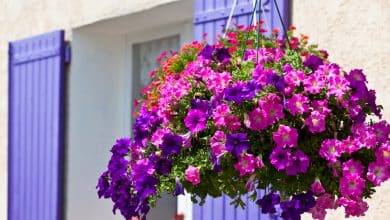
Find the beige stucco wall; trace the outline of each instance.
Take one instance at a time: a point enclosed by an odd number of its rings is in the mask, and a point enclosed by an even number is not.
[[[295,0],[293,6],[293,23],[298,28],[298,32],[304,33],[310,36],[312,42],[318,43],[321,48],[325,48],[329,51],[331,59],[341,64],[347,69],[355,67],[363,68],[368,76],[370,87],[377,90],[379,103],[383,104],[385,109],[384,114],[386,119],[390,119],[390,100],[385,97],[390,91],[390,87],[386,85],[390,82],[390,0],[372,0],[368,1],[340,0],[315,1],[309,0]],[[176,0],[69,0],[65,1],[55,0],[0,0],[0,219],[6,219],[6,181],[7,171],[6,167],[7,159],[7,69],[7,41],[41,33],[55,29],[67,29],[67,38],[71,39],[70,29],[104,19],[127,14]],[[383,186],[369,203],[371,207],[366,219],[386,219],[390,214],[390,183]],[[332,220],[342,218],[341,211],[331,215]]]
[[[345,0],[328,0],[324,1],[302,0],[295,0],[293,6],[293,24],[297,27],[297,31],[310,36],[310,42],[318,44],[320,48],[327,49],[330,55],[330,59],[340,64],[347,70],[354,68],[361,68],[368,75],[369,87],[377,90],[378,102],[384,106],[384,118],[390,120],[390,85],[390,1],[386,0],[373,0],[367,1]],[[390,182],[386,183],[377,192],[369,202],[370,209],[364,219],[373,219],[382,220],[390,218]],[[343,219],[343,213],[341,209],[329,215],[329,219]]]
[[[11,0],[0,0],[0,220],[5,220],[7,207],[6,205],[7,177],[7,101],[7,46],[7,42],[13,40],[58,29],[66,29],[67,39],[71,40],[71,29],[77,27],[98,21],[127,14],[133,13],[178,0],[75,0],[21,0],[17,1]]]

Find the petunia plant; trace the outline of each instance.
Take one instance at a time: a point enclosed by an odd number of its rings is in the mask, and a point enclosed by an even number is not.
[[[381,118],[381,107],[376,104],[375,91],[367,89],[367,80],[362,70],[354,69],[346,72],[337,64],[330,61],[327,52],[309,44],[306,36],[295,37],[291,28],[285,39],[278,38],[277,32],[265,36],[260,24],[256,27],[238,27],[227,32],[225,38],[218,37],[215,44],[196,42],[184,45],[178,53],[164,53],[158,59],[162,67],[151,72],[151,83],[141,91],[143,97],[135,102],[138,106],[133,131],[133,138],[118,139],[111,150],[112,156],[108,164],[108,168],[99,179],[97,188],[99,197],[110,198],[114,203],[113,211],[119,210],[126,219],[136,216],[144,219],[163,192],[176,196],[190,192],[193,202],[203,204],[207,196],[218,197],[225,194],[232,198],[235,206],[246,206],[242,198],[247,196],[261,208],[261,213],[276,213],[279,208],[283,219],[300,219],[301,214],[308,212],[316,219],[324,219],[327,209],[345,208],[345,216],[363,216],[368,208],[366,201],[375,191],[374,187],[389,179],[390,149],[389,135],[390,125]],[[256,189],[267,189],[268,193],[262,196],[257,195]]]

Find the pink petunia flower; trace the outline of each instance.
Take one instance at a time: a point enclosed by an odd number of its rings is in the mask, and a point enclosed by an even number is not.
[[[340,99],[348,92],[349,88],[349,83],[343,76],[335,75],[336,76],[331,76],[329,79],[327,95],[329,97],[333,95],[334,95],[339,99]]]
[[[309,213],[311,213],[314,220],[315,219],[324,220],[326,215],[327,214],[326,209],[335,209],[337,208],[337,204],[334,198],[334,196],[328,193],[326,193],[318,197],[318,198],[314,207],[309,210]]]
[[[318,112],[323,114],[326,115],[332,111],[328,108],[328,101],[326,100],[313,100],[312,105],[314,111],[318,111]]]
[[[377,187],[378,186],[383,182],[389,179],[390,177],[389,166],[381,161],[379,162],[376,161],[369,164],[367,175],[367,179],[374,183]]]
[[[364,166],[362,165],[360,161],[351,159],[342,164],[342,172],[343,176],[356,175],[361,176],[364,170]]]
[[[292,147],[296,147],[298,142],[298,134],[297,129],[284,125],[281,124],[276,132],[273,133],[273,139],[276,144],[277,147],[287,147],[285,146]]]
[[[252,130],[262,130],[268,127],[269,125],[268,121],[268,117],[265,111],[259,108],[256,108],[250,112],[249,115],[245,115],[244,118],[245,119],[244,122],[247,128],[251,129]]]
[[[240,156],[238,161],[235,165],[234,163],[234,167],[240,174],[240,176],[243,176],[247,174],[253,174],[256,168],[260,168],[264,166],[262,162],[256,157],[250,154],[247,154],[247,153]]]
[[[379,148],[375,150],[375,154],[377,161],[380,161],[386,164],[390,164],[390,144],[386,143],[383,143]]]
[[[325,80],[324,76],[316,71],[303,80],[304,87],[304,91],[313,94],[318,94],[325,86]]]
[[[354,152],[359,150],[360,149],[360,145],[357,140],[353,138],[350,136],[349,135],[346,139],[342,140],[340,144],[340,148],[342,152],[346,152],[350,154]]]
[[[317,111],[313,111],[307,119],[306,117],[305,124],[306,125],[308,126],[311,133],[319,133],[325,131],[325,126],[326,122],[325,120],[326,116],[323,114]]]
[[[211,148],[214,155],[218,157],[222,155],[225,151],[226,152],[225,146],[226,140],[226,134],[222,131],[217,130],[211,138],[210,141]]]
[[[372,127],[377,138],[377,141],[381,143],[385,142],[389,140],[390,129],[390,125],[385,121],[381,120],[383,121],[378,122],[373,124]]]
[[[200,175],[199,168],[191,165],[189,165],[189,166],[185,171],[185,176],[184,176],[186,180],[190,182],[192,185],[196,185],[200,183]]]
[[[341,177],[340,180],[340,192],[342,196],[347,197],[361,197],[363,190],[365,186],[365,180],[362,178],[357,174],[349,174],[351,175]]]
[[[309,110],[309,105],[308,105],[310,101],[306,96],[299,94],[295,94],[287,101],[286,105],[291,114],[295,116],[297,112],[298,113],[303,114]]]
[[[338,200],[338,204],[344,207],[345,209],[345,217],[347,218],[351,216],[357,216],[355,217],[364,216],[365,214],[365,213],[368,209],[368,204],[360,198],[356,198],[352,199],[344,197],[342,197]]]
[[[319,195],[326,192],[325,191],[325,190],[321,183],[319,179],[317,179],[312,183],[311,188],[311,189],[315,195]]]
[[[337,161],[337,159],[341,154],[340,145],[340,141],[337,139],[327,139],[322,142],[321,147],[319,153],[320,156],[325,159],[333,163]]]
[[[238,117],[233,115],[228,115],[230,116],[225,117],[225,121],[226,125],[227,128],[232,131],[237,130],[239,130],[241,127],[241,123]]]
[[[212,116],[214,120],[216,126],[224,126],[226,125],[226,121],[225,119],[229,114],[230,116],[231,111],[228,105],[223,103],[216,106],[214,112],[213,110]]]
[[[167,133],[171,133],[171,131],[169,129],[165,128],[161,129],[157,129],[154,133],[151,138],[151,143],[156,146],[158,147],[162,144],[163,140],[162,140],[164,135]]]
[[[288,70],[284,78],[287,84],[289,85],[298,86],[302,83],[305,76],[304,72],[300,70],[295,70],[293,69],[289,71]]]
[[[284,118],[284,114],[283,110],[284,108],[282,104],[281,103],[281,99],[278,95],[271,93],[259,100],[259,105],[265,112],[268,117],[268,123],[271,124],[283,118]]]

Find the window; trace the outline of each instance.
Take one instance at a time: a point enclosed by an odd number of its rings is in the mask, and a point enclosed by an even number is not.
[[[133,100],[140,97],[139,91],[143,88],[150,83],[150,78],[149,74],[152,70],[157,68],[160,64],[155,59],[164,51],[170,52],[171,51],[178,51],[180,42],[180,38],[179,34],[174,36],[166,37],[141,43],[133,44],[133,52],[132,91],[133,96],[132,97]]]

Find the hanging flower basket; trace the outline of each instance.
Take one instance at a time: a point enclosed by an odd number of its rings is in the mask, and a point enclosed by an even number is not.
[[[259,34],[256,27],[246,28],[239,26],[234,30],[228,31],[225,38],[218,38],[214,45],[197,42],[184,45],[178,53],[164,54],[159,59],[162,67],[151,72],[152,83],[143,90],[133,130],[133,138],[119,139],[111,149],[112,155],[107,169],[100,178],[97,186],[99,197],[111,198],[114,203],[114,213],[117,208],[126,219],[136,216],[144,218],[163,192],[178,195],[190,192],[193,202],[203,204],[207,196],[218,197],[225,194],[233,199],[233,205],[245,207],[242,197],[247,195],[260,206],[262,213],[275,213],[277,208],[281,208],[281,217],[285,219],[299,219],[302,213],[309,212],[315,219],[324,219],[327,209],[345,208],[345,216],[363,216],[368,207],[364,199],[369,197],[375,192],[374,188],[389,178],[390,147],[389,142],[390,125],[385,121],[379,121],[381,107],[375,104],[375,91],[367,88],[366,77],[359,68],[346,72],[337,64],[329,61],[327,52],[307,43],[307,36],[294,37],[292,28],[288,33],[289,41],[277,39],[277,31],[269,37]],[[256,193],[256,189],[267,189],[269,193],[260,198]]]

